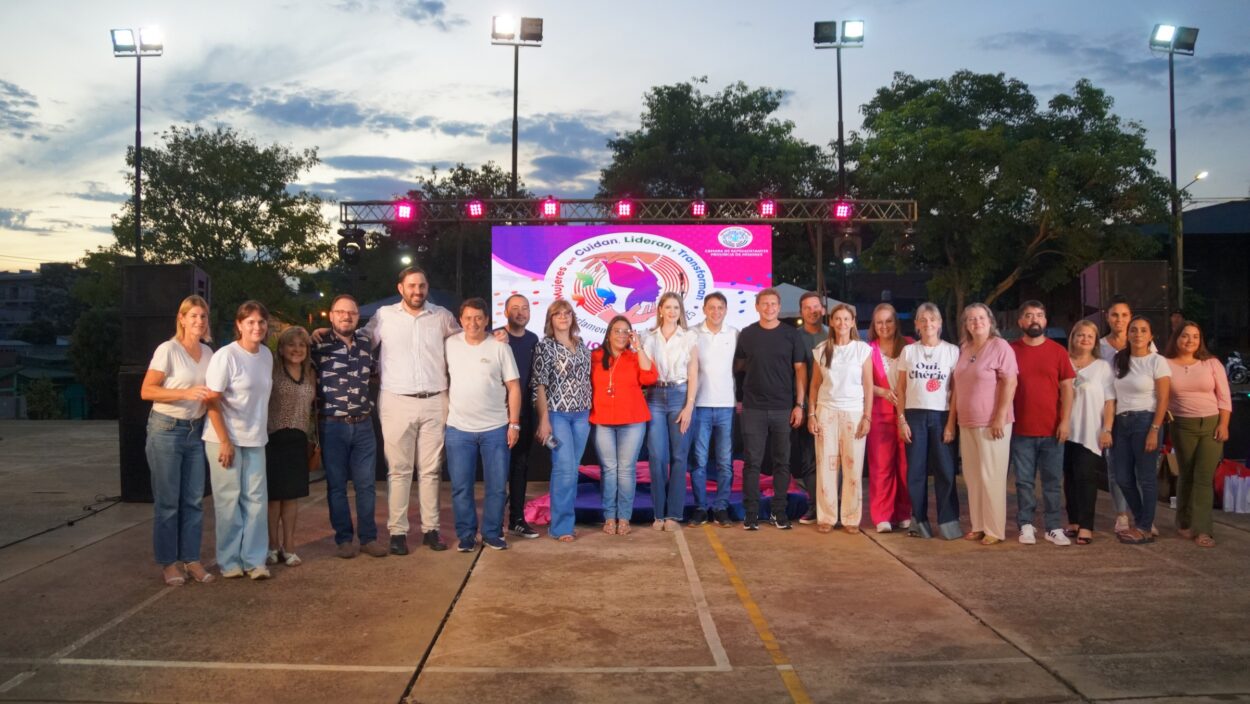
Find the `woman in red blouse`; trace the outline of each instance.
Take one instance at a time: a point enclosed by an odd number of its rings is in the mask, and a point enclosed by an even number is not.
[[[593,352],[591,363],[592,401],[589,420],[594,425],[595,443],[600,458],[605,533],[623,535],[629,533],[636,482],[636,462],[651,415],[641,387],[656,383],[658,374],[653,362],[643,349],[638,336],[625,316],[617,316],[611,320],[602,346]]]

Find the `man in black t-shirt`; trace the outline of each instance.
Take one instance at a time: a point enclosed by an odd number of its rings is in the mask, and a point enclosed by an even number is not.
[[[512,534],[527,538],[537,538],[539,534],[524,519],[529,454],[531,450],[534,431],[534,410],[529,389],[534,351],[538,341],[537,335],[526,328],[530,320],[530,303],[524,295],[513,294],[505,302],[505,314],[507,318],[506,339],[514,356],[520,376],[522,394],[520,435],[517,443],[512,447],[510,456],[509,491],[509,529]]]
[[[790,432],[804,422],[806,406],[805,394],[807,378],[806,360],[808,354],[803,337],[795,327],[782,324],[779,318],[781,298],[775,289],[767,288],[756,295],[756,308],[761,320],[740,331],[735,354],[736,365],[745,371],[741,423],[744,451],[743,487],[745,516],[744,529],[757,531],[760,499],[759,478],[766,444],[770,444],[773,467],[773,496],[771,506],[772,524],[779,529],[791,529],[786,511],[790,476]]]

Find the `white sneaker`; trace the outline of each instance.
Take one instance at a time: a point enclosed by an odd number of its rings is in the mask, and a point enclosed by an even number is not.
[[[881,522],[876,525],[875,529],[877,533],[888,533],[892,532],[892,525],[888,522]]]
[[[898,526],[901,529],[905,530],[911,527],[913,521],[909,518],[900,522]]]
[[[1046,540],[1058,546],[1066,546],[1071,545],[1071,540],[1068,538],[1063,529],[1057,529],[1059,528],[1048,531],[1044,536]]]
[[[275,565],[280,561],[279,556],[279,550],[275,549],[267,550],[266,563],[268,565]]]
[[[1020,532],[1018,540],[1022,544],[1031,545],[1036,544],[1035,527],[1029,523],[1020,528]]]

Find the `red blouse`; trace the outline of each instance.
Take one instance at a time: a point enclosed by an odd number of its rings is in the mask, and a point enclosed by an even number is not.
[[[589,421],[597,425],[621,425],[649,421],[651,416],[641,387],[654,384],[658,378],[658,370],[653,361],[650,369],[644,370],[639,367],[637,354],[627,349],[611,363],[608,371],[603,368],[602,360],[606,350],[599,348],[592,353],[591,366],[592,400]]]

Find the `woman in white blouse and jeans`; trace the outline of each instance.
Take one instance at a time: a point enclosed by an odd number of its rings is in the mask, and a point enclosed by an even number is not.
[[[1165,359],[1152,349],[1153,340],[1150,322],[1143,316],[1134,316],[1128,326],[1128,346],[1116,353],[1114,359],[1116,410],[1113,433],[1116,480],[1127,501],[1136,525],[1129,530],[1119,534],[1120,541],[1129,544],[1153,543],[1153,529],[1157,497],[1157,481],[1156,477],[1161,425],[1168,408],[1171,371]]]
[[[688,329],[682,298],[678,293],[670,291],[661,295],[657,303],[657,323],[655,329],[643,339],[644,350],[656,364],[659,376],[658,382],[647,390],[647,400],[651,418],[647,427],[647,441],[651,482],[650,488],[654,511],[654,528],[672,531],[677,529],[684,516],[688,456],[693,435],[689,431],[695,404],[698,374],[697,334]]]

